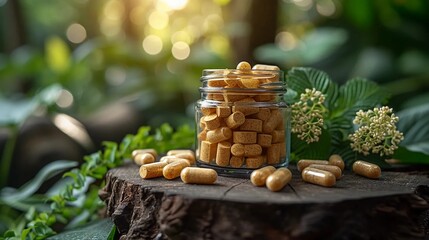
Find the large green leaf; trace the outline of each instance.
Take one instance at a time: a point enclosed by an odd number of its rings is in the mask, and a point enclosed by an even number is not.
[[[314,88],[324,94],[326,98],[325,100],[325,104],[328,109],[331,110],[338,97],[338,86],[331,79],[328,74],[322,71],[311,68],[295,67],[290,70],[287,75],[287,81],[288,87],[297,92],[297,96],[305,92],[305,89],[310,89]]]
[[[0,193],[0,199],[6,202],[12,203],[15,202],[26,199],[36,192],[39,188],[45,181],[58,174],[70,168],[77,166],[79,164],[75,161],[59,160],[50,163],[40,170],[34,178],[19,188],[20,189],[6,188],[2,189]]]
[[[83,227],[77,228],[72,230],[66,231],[57,235],[47,238],[50,240],[61,240],[65,239],[70,240],[93,239],[114,239],[115,231],[116,231],[116,227],[110,219],[102,219],[93,222]]]
[[[404,140],[399,144],[403,147],[412,152],[420,152],[429,155],[429,104],[425,104],[416,107],[403,110],[397,113],[398,118],[399,116],[398,126],[398,130],[404,133]],[[403,156],[401,160],[406,160]],[[425,163],[429,164],[426,160]]]
[[[319,141],[309,144],[297,138],[296,134],[292,134],[291,145],[291,150],[296,158],[293,160],[306,159],[318,159],[322,160],[324,159],[328,159],[331,149],[331,137],[328,131],[323,131]]]
[[[386,100],[388,96],[387,92],[378,86],[377,83],[361,78],[353,78],[340,87],[339,92],[339,96],[335,110],[332,114],[332,118],[341,117],[351,120],[354,118],[356,112],[360,110],[366,110],[374,107],[382,103]]]

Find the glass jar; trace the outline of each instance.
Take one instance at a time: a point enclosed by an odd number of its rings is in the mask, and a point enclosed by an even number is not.
[[[200,90],[201,98],[195,106],[196,118],[196,146],[197,166],[211,168],[217,171],[219,175],[223,175],[235,177],[248,177],[254,169],[269,165],[276,167],[288,166],[290,151],[290,108],[285,102],[283,97],[286,92],[286,86],[282,70],[242,70],[232,69],[228,70],[208,69],[203,71]]]

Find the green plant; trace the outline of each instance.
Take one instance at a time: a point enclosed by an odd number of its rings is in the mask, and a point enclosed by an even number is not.
[[[410,163],[429,163],[429,151],[427,147],[429,128],[427,124],[429,120],[422,112],[427,112],[429,105],[417,109],[400,112],[396,116],[389,107],[376,108],[387,103],[388,96],[385,90],[372,81],[360,78],[354,78],[347,81],[344,85],[340,86],[333,82],[327,74],[322,71],[310,68],[302,68],[298,67],[290,70],[287,75],[287,80],[289,92],[285,99],[292,105],[294,115],[292,119],[292,159],[296,160],[304,158],[317,159],[327,159],[330,154],[336,153],[341,155],[349,166],[357,159],[363,159],[374,162],[387,168],[386,158],[394,158],[400,161]],[[401,130],[406,137],[402,143],[403,137]],[[398,131],[396,126],[398,121]],[[412,156],[417,158],[412,160]]]
[[[149,127],[143,127],[139,129],[136,135],[127,135],[120,144],[112,142],[105,142],[103,150],[84,157],[85,163],[78,168],[74,168],[63,175],[67,181],[57,193],[49,197],[45,196],[44,200],[50,204],[38,209],[31,208],[26,212],[25,220],[14,228],[6,231],[1,239],[43,239],[56,233],[51,226],[55,223],[60,223],[67,226],[65,228],[71,228],[90,221],[97,217],[97,212],[103,205],[97,194],[99,189],[103,183],[97,185],[91,184],[97,181],[101,181],[108,170],[123,164],[125,160],[130,158],[131,153],[134,149],[145,148],[153,148],[162,153],[174,148],[189,148],[193,145],[194,135],[193,129],[186,125],[181,127],[174,131],[172,127],[165,123],[152,134]]]

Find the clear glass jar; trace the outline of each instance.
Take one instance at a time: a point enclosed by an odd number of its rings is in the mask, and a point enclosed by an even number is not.
[[[283,97],[286,92],[286,85],[284,79],[283,72],[279,70],[230,70],[208,69],[203,71],[201,79],[202,86],[200,88],[201,98],[195,106],[196,118],[196,146],[197,166],[211,168],[215,170],[221,175],[236,177],[246,177],[255,169],[268,165],[279,167],[288,166],[290,151],[290,108],[284,101]]]

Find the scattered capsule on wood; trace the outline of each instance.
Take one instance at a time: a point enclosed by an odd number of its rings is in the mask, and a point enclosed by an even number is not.
[[[312,164],[308,166],[310,167],[326,171],[330,172],[334,175],[337,180],[341,178],[342,174],[342,173],[341,169],[337,166],[333,165],[319,164]]]
[[[133,159],[136,164],[138,165],[142,165],[151,163],[155,162],[155,158],[152,154],[148,153],[140,153],[142,154],[137,154]]]
[[[149,153],[153,155],[156,159],[158,155],[156,150],[154,149],[137,149],[133,151],[132,152],[132,157],[133,159],[136,155],[145,153]]]
[[[167,156],[174,156],[178,158],[181,158],[188,159],[191,165],[195,164],[195,155],[193,151],[188,149],[173,149],[175,150],[171,150],[166,153]]]
[[[302,172],[302,178],[304,181],[322,186],[329,187],[335,185],[336,181],[334,174],[330,173],[330,172],[310,167],[306,167]]]
[[[337,154],[334,154],[329,157],[329,164],[334,165],[338,167],[343,171],[345,166],[344,162],[341,156]]]
[[[378,179],[381,175],[381,170],[379,166],[378,165],[367,162],[365,161],[359,160],[355,162],[354,161],[352,168],[354,173],[373,179]]]
[[[154,178],[163,176],[163,168],[168,164],[165,162],[154,162],[156,163],[152,163],[146,164],[141,166],[139,172],[140,176],[144,179]]]
[[[179,158],[175,156],[165,156],[161,157],[159,161],[162,162],[166,162],[167,164],[177,161],[186,161],[191,165],[192,165],[191,161],[190,161],[187,159],[183,158]]]
[[[258,186],[264,186],[269,175],[276,171],[275,167],[271,166],[267,166],[253,171],[251,175],[250,174],[250,179],[253,185]]]
[[[190,163],[188,161],[182,160],[178,160],[180,161],[174,161],[166,165],[163,169],[163,176],[167,179],[174,179],[180,176],[182,170],[186,167],[190,167]]]
[[[300,172],[304,170],[307,167],[312,164],[325,164],[325,165],[329,164],[329,162],[325,160],[313,160],[301,159],[303,160],[299,160],[297,164],[297,167]]]
[[[292,177],[292,174],[289,169],[288,169],[284,167],[277,169],[275,172],[268,176],[266,183],[267,188],[272,191],[280,191],[285,185],[289,183]]]
[[[191,183],[196,184],[213,184],[217,179],[217,173],[215,170],[207,168],[189,167],[187,167],[182,170],[181,175],[180,175],[183,182],[191,184]]]

